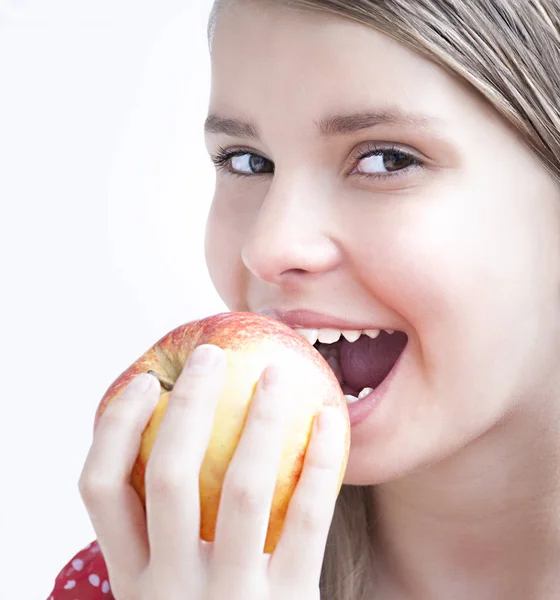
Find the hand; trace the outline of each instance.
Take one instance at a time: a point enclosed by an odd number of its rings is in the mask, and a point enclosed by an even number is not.
[[[339,470],[343,457],[344,427],[336,414],[314,426],[301,477],[291,501],[280,540],[272,554],[262,553],[281,452],[285,426],[283,406],[287,385],[277,367],[268,366],[259,382],[242,436],[225,478],[216,528],[215,542],[209,543],[200,540],[200,503],[198,486],[199,472],[210,437],[216,404],[224,383],[226,368],[226,355],[218,346],[205,345],[197,348],[176,382],[146,469],[146,512],[129,482],[130,472],[138,454],[141,435],[159,398],[159,383],[150,375],[139,375],[118,399],[109,406],[100,419],[79,482],[80,493],[88,512],[107,565],[113,596],[118,600],[318,600],[320,574],[327,537],[335,505]],[[206,364],[193,364],[192,357],[207,357]],[[149,384],[144,390],[134,384],[141,382]]]

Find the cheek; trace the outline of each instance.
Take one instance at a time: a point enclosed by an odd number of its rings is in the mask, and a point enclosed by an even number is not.
[[[369,234],[367,247],[361,249],[362,271],[366,275],[371,295],[400,316],[410,329],[421,359],[423,374],[426,384],[440,387],[443,378],[463,379],[472,372],[472,362],[480,353],[481,334],[493,325],[491,321],[507,296],[496,278],[496,267],[489,258],[492,253],[485,244],[480,224],[481,215],[476,216],[467,202],[460,201],[450,193],[396,201],[393,207],[378,218],[375,230]]]
[[[551,261],[560,272],[557,259],[551,260],[549,232],[553,215],[540,213],[537,219],[523,208],[528,204],[542,203],[542,198],[515,197],[513,190],[497,190],[488,186],[474,190],[457,185],[426,198],[415,198],[414,202],[397,204],[392,212],[369,235],[367,247],[363,249],[362,273],[367,273],[371,293],[408,322],[420,350],[425,381],[433,389],[450,390],[447,394],[459,402],[471,395],[487,399],[486,406],[493,413],[501,407],[496,405],[526,389],[535,373],[535,348],[544,332],[539,318],[551,310],[557,295],[558,277],[550,275]]]
[[[207,221],[205,241],[205,256],[209,274],[216,291],[230,310],[245,310],[243,301],[245,286],[245,281],[247,274],[240,257],[243,243],[244,230],[238,216],[216,195],[212,204]]]
[[[453,321],[453,327],[460,323],[459,317],[472,291],[473,284],[484,276],[479,264],[480,260],[473,251],[473,240],[477,238],[476,224],[467,224],[464,214],[460,215],[449,208],[450,202],[438,201],[433,197],[429,198],[416,197],[402,202],[397,200],[390,210],[376,213],[375,218],[367,219],[361,223],[377,223],[373,229],[360,235],[361,243],[354,251],[361,263],[360,269],[368,283],[370,293],[402,318],[420,338],[434,335],[441,327],[442,322],[448,321],[448,327]]]

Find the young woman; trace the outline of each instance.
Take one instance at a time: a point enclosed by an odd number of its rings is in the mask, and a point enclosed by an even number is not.
[[[528,600],[560,598],[560,0],[225,0],[216,4],[211,20],[212,92],[206,128],[208,150],[217,168],[216,191],[207,226],[206,260],[217,291],[232,311],[264,312],[325,341],[330,332],[370,332],[355,345],[345,338],[332,345],[333,366],[351,402],[352,435],[349,461],[341,494],[335,500],[333,481],[341,459],[340,423],[319,420],[278,548],[270,555],[261,553],[281,436],[282,397],[290,377],[274,366],[266,373],[224,489],[215,543],[198,540],[197,477],[225,364],[223,352],[212,345],[200,348],[210,363],[186,365],[173,394],[174,415],[162,429],[147,472],[147,516],[126,480],[158,392],[156,385],[134,389],[100,422],[80,480],[80,489],[98,538],[61,571],[50,600],[313,600]]]

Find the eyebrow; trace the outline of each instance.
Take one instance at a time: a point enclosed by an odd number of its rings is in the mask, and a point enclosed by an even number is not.
[[[204,128],[206,133],[223,134],[233,137],[242,137],[254,139],[260,141],[260,136],[256,127],[250,123],[236,118],[227,118],[221,117],[215,114],[210,114],[206,119]]]
[[[441,124],[442,120],[438,118],[408,113],[397,107],[390,107],[380,110],[356,112],[356,113],[336,115],[321,119],[316,124],[321,135],[326,138],[348,135],[366,129],[381,125],[424,127]],[[205,133],[223,134],[233,137],[239,137],[248,138],[260,141],[260,135],[257,127],[251,123],[237,118],[225,118],[213,113],[206,118],[205,127]]]

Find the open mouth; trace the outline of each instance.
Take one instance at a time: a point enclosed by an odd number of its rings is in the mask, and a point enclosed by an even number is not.
[[[333,371],[337,378],[348,403],[353,403],[366,397],[379,386],[388,375],[406,347],[408,340],[406,333],[399,331],[385,330],[339,331],[332,329],[317,330],[296,328],[295,330],[308,340],[323,356]]]

